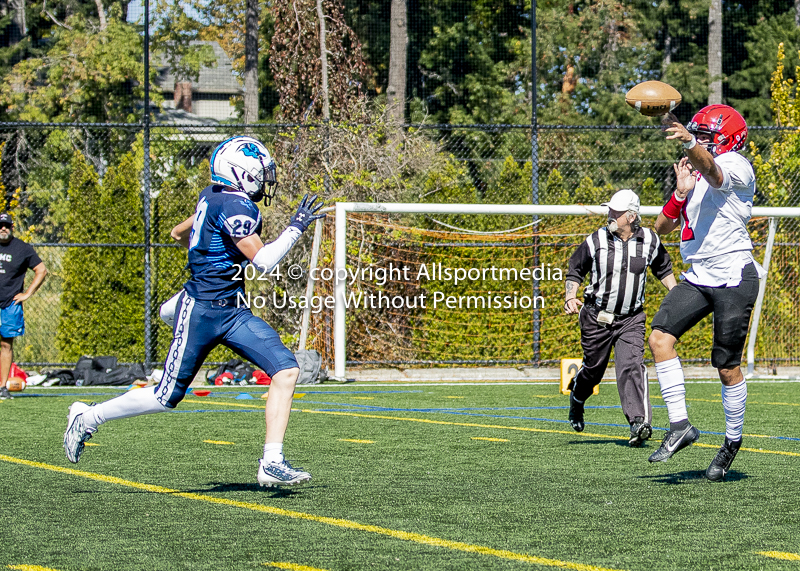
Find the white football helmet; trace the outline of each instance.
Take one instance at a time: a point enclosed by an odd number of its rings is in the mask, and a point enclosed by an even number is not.
[[[236,136],[225,141],[218,146],[212,155],[210,168],[212,181],[225,185],[247,194],[252,201],[257,202],[265,197],[265,204],[269,205],[274,197],[277,186],[276,171],[275,163],[266,147],[257,139],[246,136]]]

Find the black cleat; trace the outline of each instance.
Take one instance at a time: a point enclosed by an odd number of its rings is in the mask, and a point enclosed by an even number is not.
[[[578,403],[571,392],[570,395],[570,406],[568,418],[573,429],[578,432],[582,432],[585,428],[584,417],[584,403]]]
[[[639,447],[652,436],[652,428],[650,424],[645,422],[644,421],[643,417],[635,417],[633,422],[630,427],[630,433],[629,446],[634,447]]]
[[[0,388],[0,400],[10,400],[14,398],[10,393],[10,392],[6,386],[4,386]]]
[[[678,430],[671,430],[667,432],[659,448],[648,458],[649,462],[664,462],[677,452],[695,442],[699,439],[699,431],[693,426],[690,423],[686,428]]]
[[[723,445],[715,456],[706,472],[706,478],[711,481],[722,481],[728,472],[735,457],[741,446],[742,440],[734,441],[729,440],[726,435]]]

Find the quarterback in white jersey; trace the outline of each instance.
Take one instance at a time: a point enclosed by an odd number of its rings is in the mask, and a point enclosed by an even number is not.
[[[685,158],[679,164],[679,176],[694,178],[695,184],[684,201],[684,207],[681,212],[681,254],[684,261],[692,264],[691,268],[683,274],[686,280],[696,285],[715,287],[722,286],[736,286],[741,280],[742,270],[747,264],[756,263],[751,254],[753,246],[745,225],[750,220],[755,190],[755,174],[749,161],[737,152],[729,152],[718,156],[714,161],[722,173],[723,181],[719,188],[713,188],[700,172],[691,173]],[[755,266],[760,275],[762,271],[759,264]]]
[[[711,360],[720,377],[722,399],[726,422],[725,440],[706,472],[708,480],[719,481],[724,479],[741,445],[747,388],[740,366],[751,313],[764,269],[752,257],[752,244],[746,226],[750,218],[755,192],[755,174],[749,162],[737,152],[743,148],[747,137],[747,125],[739,113],[727,105],[710,105],[700,110],[685,127],[675,120],[666,130],[668,139],[682,142],[687,156],[674,165],[677,188],[659,215],[655,228],[659,234],[666,234],[680,227],[681,255],[692,266],[683,274],[684,280],[668,293],[653,321],[649,344],[653,353],[662,396],[667,407],[670,427],[659,449],[650,456],[650,462],[665,462],[676,452],[698,440],[700,433],[689,421],[685,401],[684,373],[675,348],[678,339],[708,315],[713,313],[714,333]]]

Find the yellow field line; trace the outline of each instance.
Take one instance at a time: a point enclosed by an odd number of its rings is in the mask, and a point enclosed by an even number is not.
[[[22,465],[85,478],[105,483],[114,484],[154,493],[167,494],[192,500],[238,508],[289,518],[316,522],[336,527],[366,532],[429,546],[446,548],[451,550],[492,556],[496,558],[578,571],[621,571],[596,566],[529,555],[477,545],[443,539],[426,535],[359,523],[348,520],[299,512],[255,503],[239,501],[189,492],[185,492],[160,486],[125,480],[120,478],[26,460],[0,454],[0,461]]]
[[[800,561],[800,555],[793,553],[784,552],[768,551],[763,551],[761,552],[757,552],[757,554],[767,557],[775,559],[795,561]]]
[[[342,439],[344,438],[338,440],[345,442],[361,443],[366,444],[372,444],[376,442],[369,440],[348,439]]]
[[[8,565],[6,568],[19,571],[56,571],[56,570],[49,568],[33,565],[26,565]]]
[[[338,411],[331,411],[300,409],[299,412],[315,414],[324,414],[362,418],[369,418],[443,425],[511,430],[540,433],[563,434],[577,436],[577,432],[548,429],[499,425],[492,425],[473,423],[465,423],[408,417],[397,417],[382,415],[371,415]],[[765,454],[771,454],[800,457],[800,453],[742,447],[740,450]],[[628,437],[615,435],[581,432],[579,436],[585,436],[597,438],[604,438],[622,440],[627,440]],[[718,445],[695,443],[694,446],[709,448],[718,448]]]
[[[262,410],[264,409],[264,405],[249,405],[236,403],[222,402],[215,402],[207,400],[197,400],[184,398],[181,402],[186,402],[196,404],[214,405],[221,406],[231,407],[248,408]]]
[[[262,564],[265,566],[273,567],[290,571],[326,571],[326,570],[303,565],[301,565],[289,562],[271,562]]]
[[[442,425],[481,428],[487,428],[513,430],[528,432],[574,435],[576,435],[575,431],[571,431],[548,429],[543,429],[528,427],[521,427],[498,425],[491,425],[475,423],[466,423],[417,418],[382,415],[376,415],[335,411],[302,409],[298,409],[298,412],[313,414],[324,414],[362,418],[380,419]],[[603,434],[598,434],[582,432],[581,436],[622,439],[627,440],[628,437],[611,436]]]
[[[748,405],[755,404],[768,405],[791,406],[797,407],[800,406],[800,403],[772,402],[765,402],[749,400],[747,402]],[[686,398],[685,401],[697,402],[720,403],[723,401],[720,399],[710,399],[690,398]],[[663,399],[660,395],[651,395],[651,398]]]
[[[769,454],[782,455],[796,457],[800,457],[800,453],[790,452],[784,451],[768,450],[757,448],[741,447],[739,451],[745,451],[764,454]],[[698,443],[694,443],[693,446],[696,446],[704,448],[719,448],[719,445],[715,445]]]
[[[235,443],[233,442],[225,441],[207,440],[203,440],[204,443],[206,443],[218,445],[235,445]]]
[[[347,412],[303,409],[292,409],[297,412],[316,414],[323,414],[361,418],[379,419],[432,424],[478,428],[487,428],[551,434],[561,434],[577,436],[577,433],[573,431],[499,425],[491,425],[475,423],[465,423],[408,417],[399,417],[384,415],[371,415],[359,413],[351,413]],[[796,457],[800,457],[800,453],[771,450],[756,448],[743,447],[739,450],[765,454],[772,454]],[[624,436],[585,432],[580,432],[581,436],[597,438],[607,438],[621,440],[625,440],[629,438]],[[694,446],[709,448],[718,448],[718,445],[695,443]],[[756,435],[748,434],[744,436],[760,438],[772,438],[767,435]],[[232,405],[241,407],[262,409],[262,407],[250,405]],[[214,404],[228,407],[229,403],[213,403],[206,401],[200,401],[207,404]],[[183,402],[197,402],[185,398]]]

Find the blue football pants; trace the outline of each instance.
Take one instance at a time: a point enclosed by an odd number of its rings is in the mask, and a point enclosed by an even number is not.
[[[282,342],[276,331],[263,320],[257,317],[244,305],[238,306],[235,298],[211,301],[195,300],[184,291],[178,299],[173,330],[173,338],[164,366],[164,375],[155,390],[156,399],[167,408],[174,408],[182,399],[211,350],[220,344],[226,346],[264,371],[271,377],[280,371],[299,366],[293,354]]]

